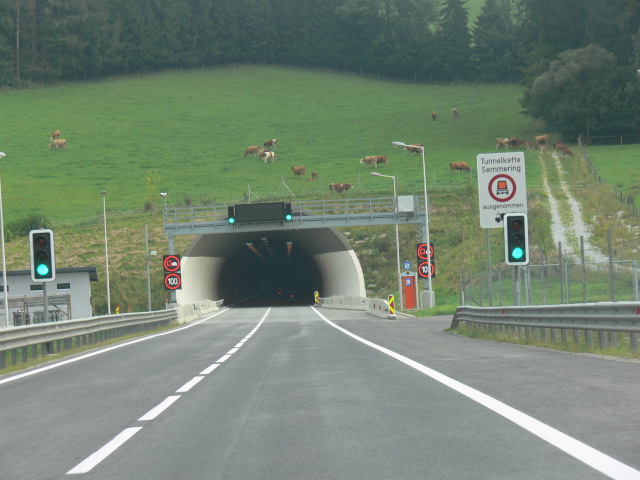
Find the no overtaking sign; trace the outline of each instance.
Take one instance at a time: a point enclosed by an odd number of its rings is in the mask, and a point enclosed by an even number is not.
[[[481,154],[477,156],[477,170],[480,217],[480,224],[482,228],[503,228],[502,215],[506,213],[527,213],[526,181],[525,168],[525,156],[523,152],[506,152],[504,153]]]

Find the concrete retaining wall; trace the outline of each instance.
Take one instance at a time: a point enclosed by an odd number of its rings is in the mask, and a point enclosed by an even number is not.
[[[353,310],[365,311],[369,314],[382,318],[389,318],[389,308],[387,300],[377,299],[370,299],[361,297],[341,296],[331,296],[323,299],[321,307],[326,308]]]
[[[168,308],[175,308],[178,312],[178,322],[181,324],[187,323],[196,320],[209,313],[220,309],[216,301],[208,300],[202,300],[191,304],[182,305],[172,304],[168,304]]]

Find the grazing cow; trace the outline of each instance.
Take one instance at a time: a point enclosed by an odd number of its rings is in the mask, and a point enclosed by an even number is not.
[[[569,156],[573,158],[573,154],[571,150],[569,148],[565,148],[561,151],[563,152],[563,157],[565,157]]]
[[[377,162],[376,157],[370,156],[369,156],[362,158],[360,161],[361,164],[365,164],[368,168],[373,165],[376,169],[377,167]]]
[[[509,140],[509,145],[514,148],[518,146],[520,139],[519,141],[518,137],[510,137]]]
[[[559,143],[555,145],[554,148],[556,152],[560,152],[566,148],[568,148],[567,146],[561,143]]]
[[[408,151],[409,151],[411,157],[414,153],[419,153],[421,152],[423,147],[425,147],[421,144],[412,144],[410,145],[405,145],[404,149]]]
[[[510,145],[510,139],[508,138],[496,138],[496,148],[499,149],[500,149],[501,146],[505,146],[505,149],[509,147]]]
[[[311,179],[313,180],[317,180],[318,176],[316,172],[312,171],[311,174]]]
[[[526,150],[529,151],[529,150],[533,150],[535,146],[535,142],[531,141],[527,141],[526,144]]]
[[[534,137],[535,141],[538,145],[542,145],[544,143],[547,147],[549,144],[549,136],[547,133],[546,135],[536,136]]]
[[[254,154],[258,154],[260,150],[260,147],[258,146],[249,146],[244,153],[245,158],[248,155],[253,156]]]
[[[465,162],[451,162],[450,165],[451,175],[456,170],[464,171],[468,171],[471,172],[471,169],[469,165]]]
[[[563,142],[555,141],[557,142],[553,142],[553,145],[552,143],[554,150],[556,146],[562,143]]]
[[[293,176],[300,176],[304,177],[304,176],[306,173],[306,168],[305,166],[301,166],[295,167],[297,166],[292,166],[292,168],[291,168],[295,175]]]
[[[61,131],[57,130],[55,131],[54,131],[50,138],[50,142],[54,142],[52,141],[55,140],[59,139],[61,135]]]
[[[330,183],[330,188],[331,192],[335,191],[339,193],[343,193],[348,191],[349,189],[353,187],[353,184],[341,183],[332,183],[331,185]]]
[[[266,151],[264,154],[263,159],[264,157],[264,163],[266,164],[268,160],[271,160],[272,163],[274,163],[276,159],[277,161],[277,156],[274,152],[270,151]]]
[[[549,153],[549,149],[548,146],[544,145],[541,145],[540,148],[540,153],[543,154],[547,154]]]
[[[378,164],[382,163],[388,167],[388,163],[389,161],[387,156],[385,155],[381,156],[374,156],[374,157],[376,160],[376,169]]]
[[[65,139],[58,139],[54,140],[50,143],[49,148],[50,149],[54,148],[55,149],[60,149],[66,150],[67,146],[67,140]]]
[[[273,147],[274,150],[277,149],[278,145],[277,139],[267,139],[263,144],[263,148]]]
[[[266,157],[267,153],[267,152],[271,152],[271,150],[263,148],[259,150],[258,154],[258,158],[260,158],[262,159]]]
[[[452,109],[452,114],[453,118],[460,118],[460,114],[457,107]]]
[[[431,117],[432,115],[432,120],[435,121],[437,120],[437,115],[435,111],[432,111]]]

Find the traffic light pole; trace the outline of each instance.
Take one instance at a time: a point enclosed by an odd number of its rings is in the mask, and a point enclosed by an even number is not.
[[[43,282],[42,285],[43,289],[44,309],[44,317],[43,322],[46,323],[48,322],[48,305],[47,286],[47,282]]]

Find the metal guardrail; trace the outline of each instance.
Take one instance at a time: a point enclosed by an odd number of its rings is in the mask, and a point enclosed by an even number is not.
[[[22,362],[26,361],[27,351],[30,346],[32,358],[37,358],[38,345],[41,345],[40,354],[53,353],[54,345],[57,351],[72,348],[74,339],[77,346],[91,344],[125,335],[166,325],[179,319],[177,309],[159,311],[95,317],[84,319],[24,326],[0,330],[0,369],[4,369],[6,361],[6,352],[11,352],[11,363],[15,365],[18,350],[22,350]]]
[[[501,332],[506,328],[516,329],[517,334],[524,330],[525,335],[546,340],[547,329],[551,330],[552,341],[556,340],[557,330],[561,331],[563,343],[568,339],[568,330],[573,330],[574,343],[580,343],[582,339],[578,332],[583,331],[586,344],[591,347],[591,331],[599,332],[600,348],[606,348],[608,332],[611,346],[615,347],[617,342],[615,333],[626,333],[630,335],[632,351],[638,351],[638,335],[640,331],[640,302],[604,302],[602,303],[557,305],[536,306],[482,307],[462,306],[458,307],[451,324],[451,328],[457,328],[460,322],[464,322],[471,328],[483,327],[493,329],[497,326]]]

